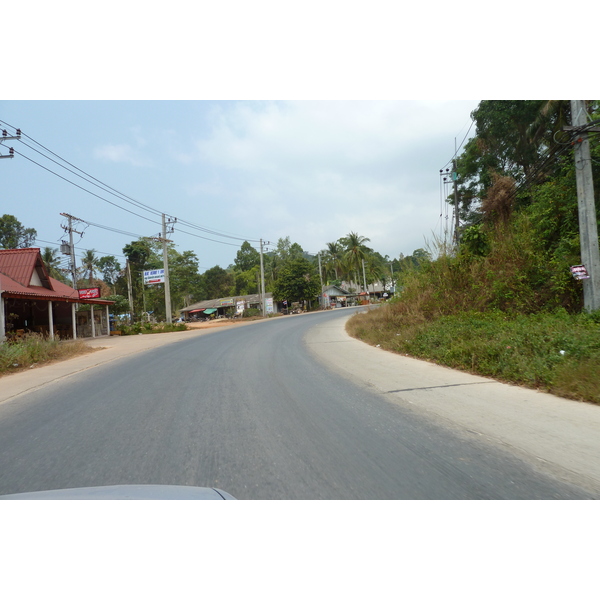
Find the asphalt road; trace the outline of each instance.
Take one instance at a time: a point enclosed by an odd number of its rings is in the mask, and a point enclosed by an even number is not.
[[[62,488],[123,484],[164,484],[218,487],[241,499],[571,499],[595,497],[593,492],[540,471],[536,465],[491,442],[391,401],[329,367],[307,348],[306,333],[348,315],[342,310],[260,322],[244,327],[219,330],[90,369],[0,404],[0,494]]]

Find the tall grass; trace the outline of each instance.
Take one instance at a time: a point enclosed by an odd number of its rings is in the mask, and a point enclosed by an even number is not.
[[[78,355],[95,351],[95,349],[88,346],[81,340],[75,340],[67,342],[60,342],[56,340],[51,340],[39,334],[30,333],[17,342],[0,344],[0,375],[10,373],[54,360],[60,360]]]

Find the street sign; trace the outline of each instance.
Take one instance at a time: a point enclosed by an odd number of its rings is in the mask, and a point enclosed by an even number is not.
[[[164,274],[165,273],[164,269],[157,269],[143,272],[144,278],[144,285],[150,285],[160,283],[164,283],[165,279]]]

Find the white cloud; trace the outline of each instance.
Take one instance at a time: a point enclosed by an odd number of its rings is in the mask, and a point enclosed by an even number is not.
[[[424,237],[430,237],[439,220],[439,171],[453,154],[455,139],[460,143],[470,124],[469,112],[477,106],[477,102],[391,102],[308,102],[277,102],[227,103],[218,105],[211,116],[212,128],[196,141],[193,149],[185,154],[202,167],[202,193],[213,193],[212,201],[227,201],[227,209],[231,219],[248,230],[249,226],[279,237],[289,236],[310,251],[316,251],[352,230],[371,238],[372,248],[395,257],[401,252],[406,254],[425,245]]]
[[[107,144],[94,149],[94,156],[99,159],[106,160],[112,162],[129,164],[138,167],[147,167],[152,165],[152,161],[144,156],[137,150],[133,148],[128,144]]]

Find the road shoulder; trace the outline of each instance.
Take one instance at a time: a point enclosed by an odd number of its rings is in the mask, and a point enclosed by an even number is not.
[[[346,333],[345,324],[351,314],[309,331],[305,339],[306,344],[322,363],[351,379],[356,383],[382,394],[387,401],[403,405],[444,423],[486,438],[534,464],[539,469],[600,494],[600,407],[561,398],[553,395],[499,382],[375,348],[353,338]]]

